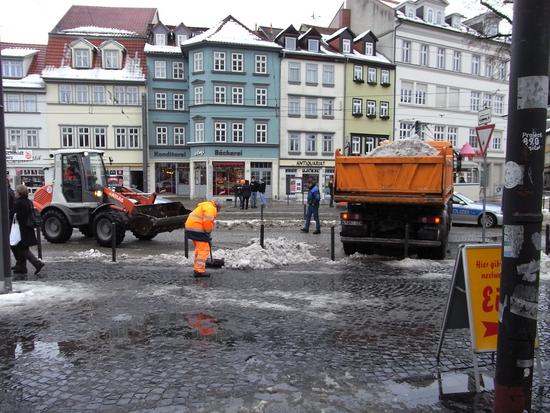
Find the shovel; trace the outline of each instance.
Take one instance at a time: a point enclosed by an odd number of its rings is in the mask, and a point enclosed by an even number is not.
[[[210,240],[209,242],[210,256],[210,260],[208,261],[206,261],[206,267],[209,268],[220,268],[224,266],[224,259],[214,259],[212,253],[212,246]]]

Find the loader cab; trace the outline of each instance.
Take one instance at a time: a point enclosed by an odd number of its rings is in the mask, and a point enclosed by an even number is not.
[[[106,185],[107,180],[101,152],[94,152],[82,151],[84,152],[62,153],[60,158],[61,180],[62,192],[67,202],[71,203],[90,202],[98,201],[98,197],[94,192],[102,190]]]

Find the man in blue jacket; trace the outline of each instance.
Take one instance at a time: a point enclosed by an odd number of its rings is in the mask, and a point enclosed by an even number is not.
[[[307,201],[308,205],[304,226],[300,231],[308,234],[310,222],[312,215],[316,223],[316,229],[312,234],[321,234],[320,228],[319,211],[320,197],[320,193],[318,187],[314,181],[310,177],[308,180],[309,191],[308,189]]]

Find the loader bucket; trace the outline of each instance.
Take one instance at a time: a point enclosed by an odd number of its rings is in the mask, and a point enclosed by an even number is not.
[[[167,203],[148,205],[135,205],[131,219],[131,224],[136,232],[144,235],[151,234],[155,234],[163,232],[169,232],[174,230],[183,228],[186,220],[191,210],[186,209],[181,202],[172,202]]]

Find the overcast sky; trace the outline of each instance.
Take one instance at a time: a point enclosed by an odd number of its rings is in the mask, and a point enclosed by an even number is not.
[[[328,25],[339,8],[343,0],[232,0],[202,0],[197,2],[170,0],[3,0],[0,15],[0,41],[13,42],[46,44],[48,34],[72,4],[102,6],[145,7],[158,8],[161,21],[166,24],[177,24],[181,22],[191,26],[211,26],[230,14],[253,30],[255,25],[272,25],[276,27],[285,27],[292,23],[297,26],[303,23],[313,23],[317,25]],[[479,3],[475,0],[449,0],[450,5],[447,9],[447,13],[460,11],[468,17],[472,16],[474,5]]]

